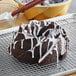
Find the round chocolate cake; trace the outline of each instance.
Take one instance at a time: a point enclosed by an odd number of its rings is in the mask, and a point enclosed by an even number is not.
[[[14,40],[10,47],[9,46],[9,51],[11,55],[12,55],[20,61],[23,62],[27,62],[31,64],[33,64],[37,63],[42,65],[47,64],[54,62],[59,62],[59,60],[63,60],[66,56],[68,48],[69,42],[69,40],[65,31],[63,28],[55,23],[50,21],[38,21],[34,20],[30,22],[28,23],[30,24],[24,25],[26,24],[22,24],[19,29],[18,32],[17,31],[14,37]]]

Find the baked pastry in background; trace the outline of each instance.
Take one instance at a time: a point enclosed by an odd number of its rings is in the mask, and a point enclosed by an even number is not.
[[[29,9],[25,11],[24,10],[24,14],[26,18],[26,19],[31,20],[35,20],[33,19],[38,20],[45,20],[46,19],[55,17],[60,16],[67,14],[67,12],[71,3],[71,0],[45,0],[45,1]],[[24,5],[34,0],[15,0],[18,4],[19,8],[23,7]]]
[[[34,21],[30,21],[29,24],[25,25],[26,24],[22,24],[19,28],[18,33],[17,31],[14,37],[14,41],[9,48],[9,51],[11,55],[12,55],[20,61],[23,62],[27,62],[31,64],[33,64],[37,63],[43,65],[55,62],[59,62],[59,60],[63,60],[66,57],[68,49],[69,41],[69,40],[65,31],[60,25],[56,25],[58,24],[50,21],[40,21],[32,20]]]

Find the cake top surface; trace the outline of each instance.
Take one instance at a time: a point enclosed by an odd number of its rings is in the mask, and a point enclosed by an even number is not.
[[[30,21],[29,24],[25,25],[26,24],[22,24],[19,29],[18,33],[23,33],[25,36],[26,34],[25,39],[33,37],[37,38],[42,37],[48,38],[48,37],[57,39],[61,34],[62,36],[62,37],[66,38],[67,35],[66,34],[65,30],[63,28],[62,29],[60,25],[56,25],[58,24],[50,21],[42,21],[32,20],[34,21]],[[16,39],[15,38],[15,40],[16,40]]]

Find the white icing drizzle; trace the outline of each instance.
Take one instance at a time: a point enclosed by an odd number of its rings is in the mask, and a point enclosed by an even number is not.
[[[51,35],[52,29],[49,29],[45,31],[42,35],[43,37],[45,35],[47,31],[49,31]]]
[[[23,45],[24,39],[22,39],[21,42],[21,49],[23,49]]]
[[[10,44],[10,51],[9,52],[11,56],[12,54],[12,49],[11,51],[12,46]]]
[[[27,34],[26,36],[27,32],[26,30],[22,30],[22,33],[24,36],[26,40]]]
[[[22,25],[21,29],[22,28],[23,29],[21,33],[25,36],[25,39],[31,39],[31,48],[27,51],[30,51],[32,54],[32,58],[34,58],[34,54],[35,48],[39,46],[40,57],[38,63],[41,63],[50,53],[52,55],[53,54],[53,50],[55,50],[57,55],[57,64],[59,61],[59,53],[57,47],[58,49],[58,44],[57,44],[59,40],[59,39],[60,38],[62,42],[62,46],[61,55],[63,55],[66,51],[65,47],[66,49],[65,45],[66,47],[66,40],[65,40],[63,36],[62,38],[62,34],[63,32],[61,28],[57,29],[56,28],[57,25],[56,24],[53,26],[56,26],[52,29],[45,30],[45,32],[41,35],[43,36],[38,37],[37,36],[39,33],[42,27],[40,27],[41,23],[40,25],[39,21],[33,20],[35,21],[32,21],[28,24],[28,28],[30,33],[28,35],[26,28],[25,30],[25,25]],[[46,52],[42,57],[42,45],[44,41],[45,43],[48,39],[48,43]],[[32,24],[31,26],[32,22],[34,23],[33,27],[34,25],[33,34],[35,36],[32,36],[32,29],[31,28]],[[33,39],[34,38],[36,38],[37,42],[37,44],[33,47],[34,44]],[[24,39],[22,39],[21,42],[21,47],[23,50],[23,45]],[[50,32],[48,36],[46,37],[43,35],[45,35],[48,30]],[[15,46],[17,42],[16,40],[13,45],[13,49],[15,49]],[[60,33],[60,35],[59,38],[57,38],[53,37],[56,36],[58,34]],[[46,26],[47,21],[46,23],[44,20],[45,26]],[[50,42],[52,42],[52,44],[50,47]],[[18,34],[18,32],[15,37],[16,38]],[[38,28],[36,28],[37,25]],[[36,33],[37,30],[37,35]]]
[[[36,29],[37,31],[36,26],[38,26],[38,28],[37,35],[38,35],[41,29],[40,25],[41,25],[39,21],[35,20],[34,20],[30,22],[29,26],[30,34],[31,32],[30,28],[31,30],[30,26],[33,26],[31,25],[33,21],[34,25],[33,24],[34,27],[34,32],[33,30],[35,37],[37,37],[36,34]]]
[[[34,51],[35,47],[33,47],[33,38],[31,38],[31,49],[27,50],[30,51],[32,54],[32,58],[34,58]]]
[[[57,56],[57,64],[59,61],[59,53],[57,48],[57,44],[56,43],[56,48],[55,49]]]
[[[32,34],[31,25],[31,21],[28,25],[28,29],[30,34]]]
[[[38,35],[41,29],[41,27],[38,27],[37,35]]]
[[[15,41],[13,44],[13,49],[15,49],[15,46],[18,41]]]
[[[45,53],[47,54],[43,54],[45,55],[40,59],[39,60],[38,62],[40,63],[41,62],[47,57],[45,56],[48,56],[53,49],[56,44],[58,41],[56,40],[54,40],[53,44],[50,49]]]
[[[44,26],[48,26],[46,21],[42,21],[44,22]]]
[[[51,41],[48,42],[47,51],[49,50],[49,46]],[[50,54],[52,54],[52,51],[50,51]]]
[[[14,36],[14,40],[18,35],[19,33],[17,32]]]
[[[22,29],[23,31],[27,25],[23,24],[21,25]]]
[[[45,35],[48,30],[49,32],[49,29],[45,31],[42,35],[43,37]]]
[[[37,38],[37,42],[38,42],[33,48],[33,39],[31,37],[31,49],[28,51],[32,52],[32,58],[34,58],[34,53],[35,47],[40,46],[39,50],[40,52],[40,59],[42,55],[42,43],[45,38],[45,36],[41,41],[40,36],[38,40]]]
[[[32,58],[34,58],[34,54],[33,45],[33,38],[31,38],[31,47],[30,51],[32,52]]]
[[[36,30],[37,30],[35,26],[34,27],[33,33],[35,38],[37,37],[36,34]]]
[[[33,39],[31,37],[31,49],[33,49]]]
[[[25,39],[30,39],[34,37],[30,36],[29,37],[29,33],[28,35],[26,30],[23,30],[22,33],[24,35]]]
[[[66,42],[64,38],[60,35],[61,43],[62,48],[61,49],[61,55],[65,54],[66,50]]]
[[[42,42],[40,45],[40,59],[42,56]]]

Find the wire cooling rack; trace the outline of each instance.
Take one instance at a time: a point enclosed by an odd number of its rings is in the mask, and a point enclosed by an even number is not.
[[[76,69],[76,14],[70,14],[68,15],[67,15],[60,17],[50,19],[46,20],[49,21],[49,20],[57,22],[57,24],[61,25],[66,30],[68,35],[70,39],[70,48],[68,52],[67,58],[62,61],[61,60],[58,64],[54,63],[42,66],[36,65],[38,64],[32,64],[32,65],[25,63],[27,64],[23,63],[22,63],[17,60],[12,56],[9,55],[8,51],[8,47],[12,41],[12,38],[13,34],[12,30],[8,31],[9,32],[5,31],[3,34],[1,30],[0,33],[1,31],[0,36],[0,76],[61,76],[62,73],[65,73],[69,71],[71,72],[72,71],[74,72]]]

